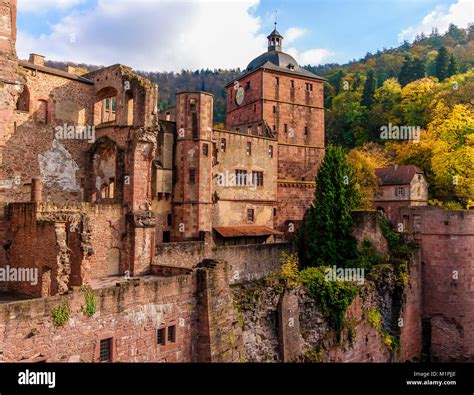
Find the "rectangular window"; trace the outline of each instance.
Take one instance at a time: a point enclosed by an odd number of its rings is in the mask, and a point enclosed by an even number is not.
[[[190,184],[194,184],[196,181],[196,170],[194,169],[189,169],[189,182]]]
[[[112,338],[106,338],[108,339],[104,339],[100,340],[100,362],[111,362],[112,348]]]
[[[270,158],[273,158],[273,146],[270,145],[268,149],[268,153]]]
[[[236,185],[247,185],[247,171],[245,170],[237,170],[235,171],[236,181]]]
[[[284,132],[287,133],[288,131],[288,125],[286,124],[284,124]]]
[[[157,330],[157,344],[160,345],[165,345],[165,328],[162,328]]]
[[[272,109],[272,110],[275,115],[276,111],[276,106],[273,106]]]
[[[277,87],[279,84],[279,77],[275,77],[275,83]]]
[[[226,140],[225,138],[221,138],[220,145],[221,152],[225,152],[226,150]]]
[[[115,113],[116,111],[116,97],[112,97],[111,101],[112,105],[112,113]]]
[[[167,329],[167,339],[168,343],[175,343],[176,341],[176,327],[174,324],[173,326],[169,326]]]
[[[294,85],[294,80],[290,80],[290,86],[293,90],[295,86]]]
[[[250,222],[254,222],[254,209],[247,209],[247,221]]]
[[[190,111],[192,112],[196,112],[196,99],[190,99]]]
[[[192,126],[192,137],[193,139],[197,139],[199,137],[198,134],[198,124],[197,113],[193,112],[192,112],[191,116]]]
[[[247,156],[251,156],[252,152],[251,151],[251,143],[249,142],[247,142],[246,148],[246,152]]]
[[[251,85],[250,81],[247,81],[246,84],[245,90],[246,88],[246,90],[250,89],[250,83]]]
[[[167,226],[170,227],[172,226],[173,222],[173,217],[172,213],[168,213],[167,216]]]
[[[400,197],[404,196],[405,192],[404,194],[404,187],[399,186],[398,188],[397,186],[395,190],[396,196]]]
[[[105,109],[107,113],[110,109],[110,100],[111,99],[107,98],[105,100]]]
[[[251,173],[253,174],[252,175],[253,185],[259,186],[263,186],[263,172],[255,171]]]
[[[305,127],[304,130],[304,135],[307,136],[308,134],[308,127]]]
[[[207,143],[203,144],[203,154],[204,156],[208,156],[208,152],[209,148]]]
[[[309,83],[306,83],[305,86],[306,86],[306,90],[308,91],[312,91],[313,89],[313,85]]]
[[[248,135],[252,134],[252,126],[248,126],[247,129],[247,134],[250,134]]]

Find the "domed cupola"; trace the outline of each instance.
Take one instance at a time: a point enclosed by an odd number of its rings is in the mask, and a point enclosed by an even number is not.
[[[268,51],[281,51],[282,49],[282,45],[283,37],[276,29],[276,24],[275,22],[275,27],[273,31],[267,36],[268,42]]]
[[[310,78],[322,79],[322,78],[299,66],[296,60],[290,55],[282,51],[283,43],[283,36],[277,31],[275,22],[275,29],[267,36],[268,42],[268,50],[251,61],[244,72],[249,73],[261,68],[274,71],[277,71],[290,74],[304,76]]]

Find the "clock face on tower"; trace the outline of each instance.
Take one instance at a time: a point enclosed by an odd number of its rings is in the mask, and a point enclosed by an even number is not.
[[[243,87],[239,87],[236,92],[236,95],[235,100],[236,104],[240,106],[243,102],[245,94],[244,89]]]

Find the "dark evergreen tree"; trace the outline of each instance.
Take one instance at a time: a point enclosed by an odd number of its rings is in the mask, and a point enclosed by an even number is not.
[[[443,81],[448,75],[449,60],[448,53],[446,47],[442,46],[439,50],[435,63],[435,74],[439,81]]]
[[[458,73],[459,71],[459,67],[455,57],[453,56],[455,55],[451,55],[450,58],[447,72],[447,76],[449,77],[454,75]]]
[[[370,69],[367,73],[367,78],[364,85],[361,102],[362,105],[369,109],[372,107],[374,100],[374,95],[376,88],[377,84],[376,82],[375,73],[373,69]]]
[[[426,71],[424,62],[419,58],[414,58],[414,59],[411,66],[411,73],[413,80],[413,81],[425,77]]]
[[[402,66],[398,79],[401,85],[404,86],[409,83],[416,80],[425,77],[425,66],[423,62],[420,58],[414,58],[412,55],[408,54],[405,56],[405,60]]]
[[[357,187],[357,181],[353,170],[346,159],[344,148],[329,145],[327,149],[325,156],[316,176],[316,190],[313,204],[307,211],[302,225],[298,233],[297,242],[299,247],[300,261],[303,266],[313,266],[328,265],[347,266],[357,255],[357,243],[351,234],[353,225],[353,212],[360,204],[360,193]]]

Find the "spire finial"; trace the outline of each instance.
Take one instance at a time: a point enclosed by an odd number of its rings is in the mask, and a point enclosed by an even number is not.
[[[277,21],[277,10],[275,10],[275,22],[274,23],[275,29],[276,31]]]

